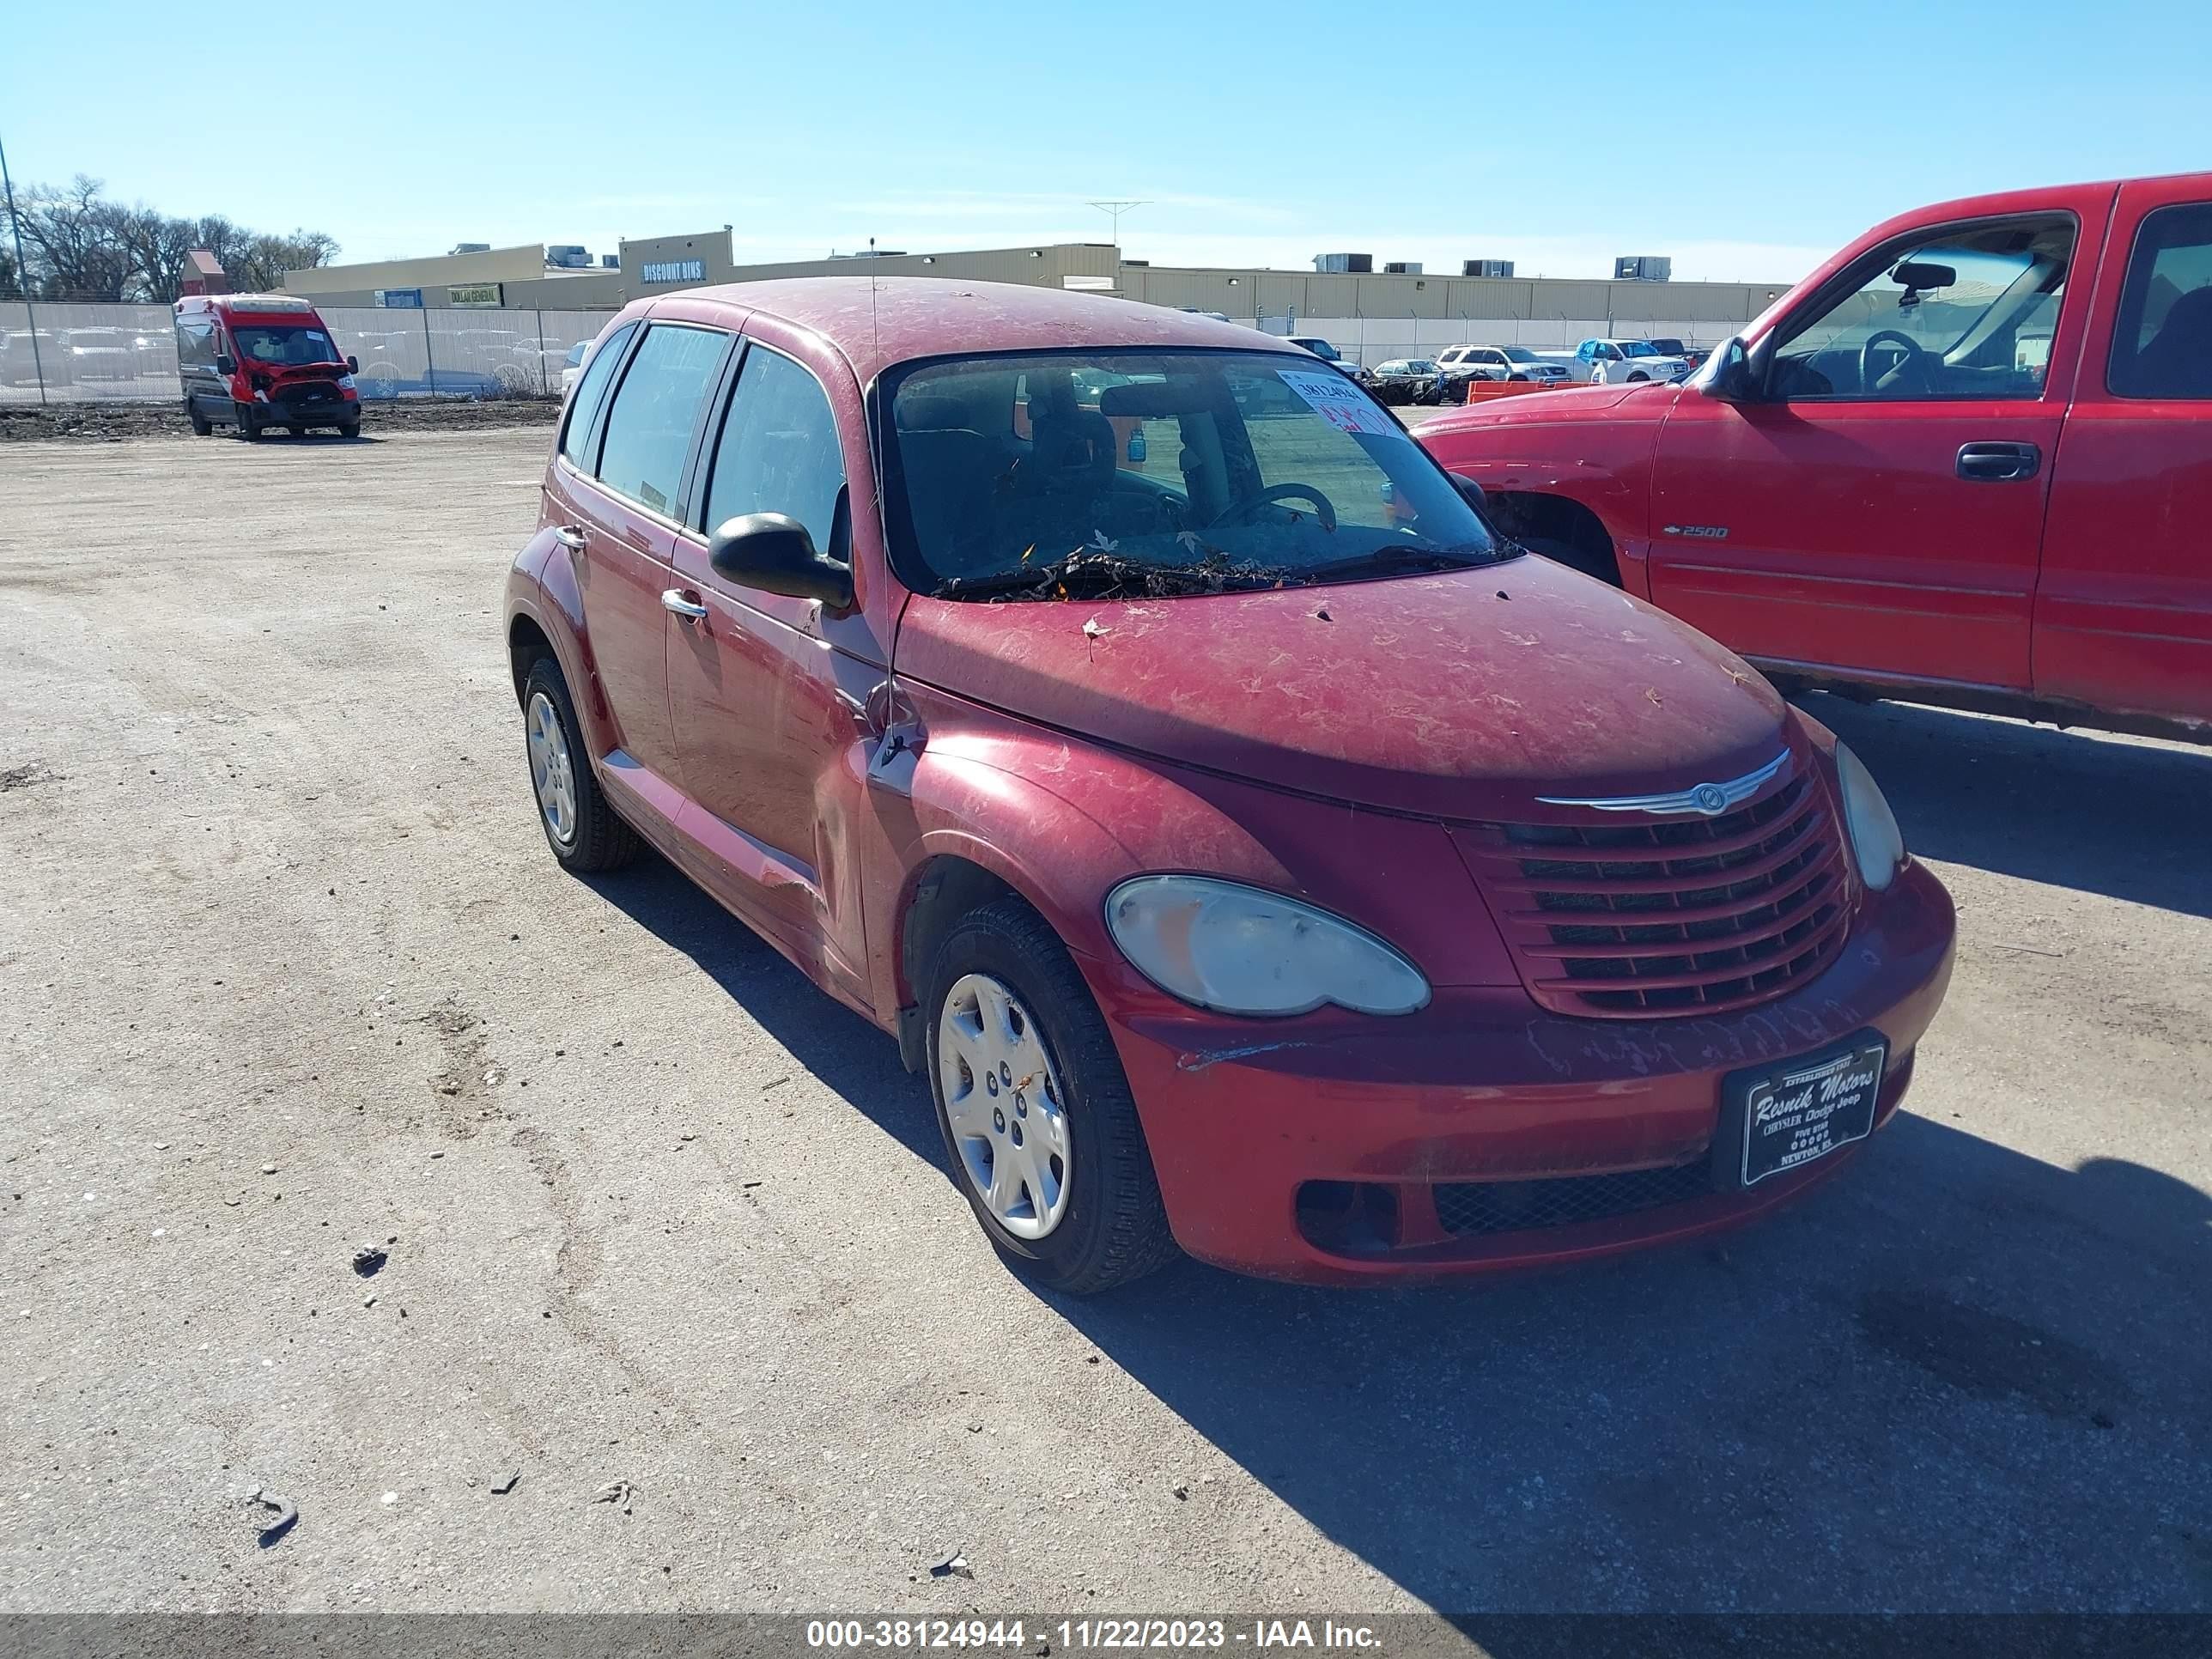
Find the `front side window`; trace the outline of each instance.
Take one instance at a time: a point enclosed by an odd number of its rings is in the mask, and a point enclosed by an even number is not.
[[[682,519],[685,508],[680,488],[705,396],[727,346],[729,337],[717,331],[663,324],[649,327],[621,381],[608,414],[598,470],[599,479],[609,489],[667,519]]]
[[[2134,398],[2212,399],[2212,202],[2163,207],[2146,215],[2136,234],[2114,331],[2108,375],[2108,389],[2116,396]]]
[[[1945,233],[1922,243],[1884,250],[1854,291],[1789,330],[1775,355],[1769,382],[1771,395],[1792,401],[1838,398],[1915,401],[1946,398],[2039,398],[2076,236],[2072,218],[2050,217]]]
[[[560,453],[583,471],[592,470],[587,452],[593,425],[623,349],[636,326],[633,322],[616,331],[595,355],[581,376],[570,399]]]
[[[1460,491],[1387,412],[1337,371],[1279,354],[1130,349],[978,358],[915,365],[890,380],[886,496],[894,567],[909,587],[949,598],[1165,597],[1432,570],[1504,556]]]
[[[343,361],[328,334],[320,327],[301,325],[234,325],[231,332],[240,359],[261,366],[283,367],[334,363]]]
[[[836,419],[825,392],[808,369],[772,350],[756,345],[749,349],[716,447],[708,487],[706,524],[710,530],[738,515],[763,512],[782,513],[806,526],[817,549],[842,557],[837,507],[846,477]]]
[[[179,362],[191,366],[212,366],[216,356],[213,325],[204,322],[180,324],[179,330]]]

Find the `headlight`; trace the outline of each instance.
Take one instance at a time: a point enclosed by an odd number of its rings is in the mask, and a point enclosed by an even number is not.
[[[1242,1015],[1291,1015],[1331,1003],[1368,1014],[1403,1014],[1425,1006],[1431,988],[1410,962],[1382,940],[1340,917],[1273,892],[1219,879],[1162,874],[1136,878],[1117,885],[1107,896],[1106,916],[1110,933],[1131,963],[1152,981],[1176,998],[1209,1010]]]
[[[1834,752],[1841,792],[1844,817],[1862,878],[1871,891],[1886,890],[1904,862],[1905,849],[1899,827],[1887,802],[1869,771],[1844,743],[1837,743]]]
[[[356,377],[349,373],[338,378],[337,384],[341,389],[350,390],[356,389]]]

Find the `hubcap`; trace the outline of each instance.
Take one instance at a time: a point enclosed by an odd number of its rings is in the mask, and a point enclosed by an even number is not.
[[[937,1034],[940,1091],[963,1174],[1000,1225],[1016,1237],[1037,1241],[1051,1233],[1064,1216],[1068,1199],[1072,1147],[1060,1088],[1030,1012],[1006,984],[987,975],[969,974],[955,982],[941,1007]]]
[[[528,754],[535,791],[548,831],[563,848],[574,842],[576,826],[576,795],[573,765],[566,736],[556,709],[543,691],[533,693],[526,714]]]

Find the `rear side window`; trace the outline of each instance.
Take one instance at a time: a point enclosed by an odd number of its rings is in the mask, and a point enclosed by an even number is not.
[[[836,424],[825,392],[807,368],[757,344],[749,350],[717,447],[708,487],[706,523],[710,530],[734,516],[757,512],[784,513],[805,526],[817,549],[842,555],[833,544],[838,497],[846,480]]]
[[[2108,390],[2119,398],[2212,400],[2212,202],[2162,207],[2146,216],[2138,229],[2115,326],[2108,371]]]
[[[705,395],[727,348],[728,337],[721,332],[688,326],[660,325],[649,327],[616,392],[607,419],[597,475],[606,487],[666,518],[682,519],[685,508],[680,488]]]
[[[592,470],[585,449],[609,382],[635,325],[631,323],[617,331],[594,355],[589,366],[580,376],[571,400],[560,453],[584,472]]]

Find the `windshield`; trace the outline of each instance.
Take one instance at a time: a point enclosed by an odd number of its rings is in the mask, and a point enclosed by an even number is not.
[[[1659,355],[1654,347],[1648,342],[1621,342],[1619,348],[1623,356],[1630,358],[1650,357]]]
[[[895,568],[910,588],[948,597],[1051,599],[1084,594],[1171,595],[1339,580],[1486,561],[1504,552],[1446,475],[1365,392],[1340,374],[1274,353],[1131,350],[976,358],[914,366],[890,380],[886,498]]]
[[[1310,339],[1292,342],[1316,356],[1328,361],[1339,361],[1341,356],[1327,340]]]
[[[1509,361],[1516,362],[1529,362],[1538,361],[1534,353],[1525,347],[1515,346],[1498,348]]]
[[[234,325],[231,332],[240,356],[248,361],[269,365],[292,366],[338,362],[342,360],[329,336],[319,326],[295,325]]]

